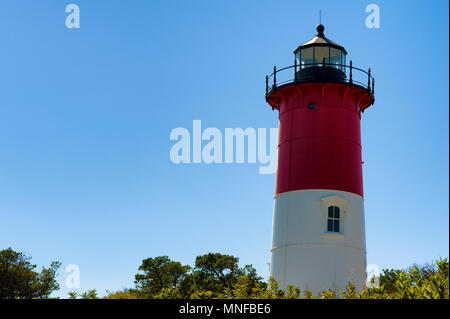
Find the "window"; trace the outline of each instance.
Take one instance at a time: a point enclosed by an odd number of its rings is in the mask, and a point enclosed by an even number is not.
[[[298,72],[300,70],[301,62],[301,50],[299,50],[295,55],[296,63],[297,67],[295,71],[296,72]]]
[[[301,69],[312,67],[312,65],[315,61],[314,60],[314,47],[309,47],[311,48],[308,48],[301,50],[301,55],[300,59],[301,63]]]
[[[329,51],[330,53],[329,47],[325,47],[319,46],[317,47],[315,47],[314,54],[314,61],[320,66],[324,65],[323,64],[324,59],[325,61],[325,63],[329,63]]]
[[[346,72],[346,66],[345,68],[346,62],[346,55],[343,51],[342,53],[342,57],[341,55],[342,60],[341,65],[342,63],[342,70],[345,74]]]
[[[341,55],[341,50],[334,48],[330,48],[330,64],[334,67],[340,70],[342,70],[341,66],[340,65],[342,62],[341,58],[342,54]]]
[[[339,233],[340,231],[340,208],[336,206],[329,206],[328,209],[327,229],[328,232],[334,232]]]
[[[335,238],[345,238],[345,224],[348,217],[349,209],[349,200],[343,197],[336,195],[331,194],[321,198],[321,212],[323,213],[322,218],[323,223],[321,227],[324,237]]]

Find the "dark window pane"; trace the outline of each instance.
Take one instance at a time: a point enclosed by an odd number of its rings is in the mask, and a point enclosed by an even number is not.
[[[333,230],[333,220],[328,219],[328,226],[327,231],[332,232]]]
[[[297,52],[295,56],[296,64],[297,66],[295,72],[298,72],[300,69],[300,63],[301,65],[300,56],[301,50]]]
[[[303,49],[301,52],[300,61],[302,66],[301,69],[311,67],[313,66],[311,65],[314,61],[314,55],[313,57],[314,52],[313,51],[313,47],[311,47],[309,48]]]
[[[329,218],[333,218],[334,214],[333,213],[333,206],[329,206],[328,209],[328,216]]]
[[[326,63],[328,63],[329,57],[329,47],[315,47],[314,52],[314,59],[317,64],[322,65],[323,61],[325,60]]]
[[[339,207],[334,207],[334,217],[338,219],[340,218],[340,211]]]
[[[345,69],[346,61],[346,54],[342,52],[342,66],[343,64],[342,70],[345,74],[346,72],[346,67]]]
[[[342,61],[341,58],[341,50],[334,48],[330,48],[330,64],[334,67],[340,70],[341,70],[341,66],[340,65]]]
[[[334,232],[338,232],[340,231],[339,228],[339,222],[338,220],[334,220]]]

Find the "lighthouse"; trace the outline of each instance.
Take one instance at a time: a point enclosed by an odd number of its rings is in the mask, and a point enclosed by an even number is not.
[[[347,64],[347,52],[344,47],[328,39],[324,34],[325,28],[319,24],[315,37],[299,46],[294,52],[294,65],[279,69],[275,67],[272,74],[266,77],[266,101],[279,115],[278,163],[275,188],[270,273],[284,289],[290,284],[318,293],[330,289],[340,293],[350,281],[361,291],[366,281],[366,255],[361,138],[360,123],[362,112],[374,103],[374,80],[370,69],[366,70],[353,66],[352,61]]]

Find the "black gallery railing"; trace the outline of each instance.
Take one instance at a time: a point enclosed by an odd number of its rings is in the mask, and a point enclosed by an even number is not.
[[[371,71],[370,67],[367,71],[353,66],[351,60],[349,65],[327,63],[325,60],[321,63],[303,64],[299,65],[295,63],[294,65],[279,69],[274,66],[274,72],[266,77],[266,97],[271,93],[276,91],[277,87],[287,84],[294,83],[311,82],[311,80],[302,80],[302,71],[310,69],[312,67],[332,68],[336,70],[340,70],[344,73],[343,80],[337,82],[343,83],[342,82],[352,85],[354,84],[365,88],[370,95],[374,97],[375,78],[371,75]],[[284,71],[294,68],[293,77],[282,81],[277,81],[277,75],[282,72],[283,75],[290,73]],[[273,79],[272,85],[269,87],[269,80]],[[349,76],[347,78],[346,72],[348,68],[349,72]],[[354,73],[357,75],[355,79]]]

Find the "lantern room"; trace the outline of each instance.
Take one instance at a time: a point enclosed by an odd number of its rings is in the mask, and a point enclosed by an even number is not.
[[[301,81],[339,81],[345,81],[346,77],[346,71],[345,67],[346,63],[346,57],[347,53],[344,47],[341,46],[325,37],[324,32],[325,27],[321,24],[316,27],[317,33],[315,37],[301,45],[294,51],[296,68],[295,69],[296,80]]]

